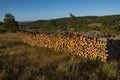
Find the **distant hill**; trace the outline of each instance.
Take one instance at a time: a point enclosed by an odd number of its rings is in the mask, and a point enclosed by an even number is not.
[[[35,28],[36,30],[36,28],[41,30],[44,31],[57,31],[61,30],[59,31],[63,30],[76,31],[85,31],[96,30],[111,33],[119,33],[120,31],[120,15],[109,15],[105,16],[87,16],[75,17],[61,18],[57,19],[45,20],[39,20],[35,21],[25,24],[25,25],[30,27],[34,29]]]
[[[19,21],[21,22],[17,22],[22,25],[27,24],[33,22],[31,21]]]
[[[1,23],[0,21],[0,25],[3,25],[2,21]]]

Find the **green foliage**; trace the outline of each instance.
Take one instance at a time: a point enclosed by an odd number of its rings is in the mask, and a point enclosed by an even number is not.
[[[86,60],[84,60],[80,59],[83,61],[76,61],[72,60],[72,62],[70,59],[70,62],[66,62],[62,63],[59,64],[57,69],[58,71],[62,71],[64,74],[64,79],[70,80],[69,79],[75,80],[73,79],[78,80],[80,79],[81,80],[83,79],[86,80],[91,80],[98,79],[99,76],[96,74],[98,69],[100,68],[103,63],[97,60],[88,60],[90,59]]]
[[[118,71],[117,63],[116,62],[113,62],[109,63],[104,64],[103,68],[102,66],[102,72],[106,78],[107,77],[109,79],[114,80],[118,77],[118,73],[117,69]]]
[[[92,77],[95,78],[93,77],[99,78],[96,80],[119,80],[120,78],[119,73],[120,75],[119,71],[118,66],[119,68],[118,63],[117,61],[111,61],[106,63],[105,63],[98,69],[97,69],[96,73],[91,75],[91,79]],[[94,80],[94,79],[93,78],[93,80]]]
[[[86,31],[84,32],[89,31],[96,30],[98,31],[105,32],[109,33],[118,34],[120,33],[120,15],[103,16],[89,16],[81,17],[77,17],[70,13],[69,15],[71,16],[67,18],[56,19],[52,20],[40,20],[26,24],[26,26],[32,26],[33,29],[36,28],[40,29],[42,31],[67,31],[65,30],[72,31]]]
[[[9,14],[5,14],[4,22],[4,26],[6,29],[6,31],[11,32],[15,32],[19,30],[19,26],[17,21],[16,23],[14,16],[12,14],[8,13]]]

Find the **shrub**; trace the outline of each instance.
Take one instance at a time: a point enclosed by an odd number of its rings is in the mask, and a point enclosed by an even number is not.
[[[79,79],[89,80],[87,79],[92,80],[99,78],[98,77],[98,76],[99,75],[95,74],[99,67],[101,66],[102,62],[101,62],[97,60],[85,60],[77,62],[72,60],[73,61],[68,62],[60,63],[58,66],[57,70],[61,71],[66,74],[64,74],[65,76],[65,78],[70,79],[76,79],[74,80]]]
[[[118,70],[117,72],[118,68],[117,63],[115,62],[111,62],[109,63],[105,63],[102,68],[102,73],[100,74],[103,74],[103,77],[111,80],[117,80],[118,74]]]

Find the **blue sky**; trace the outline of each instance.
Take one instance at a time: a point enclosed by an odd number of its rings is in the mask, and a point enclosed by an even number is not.
[[[120,14],[120,0],[0,0],[0,21],[3,21],[5,13],[10,13],[14,15],[17,21],[28,21],[42,19],[52,19],[64,17],[68,17],[70,12],[76,16],[86,16],[90,15],[101,16],[105,15]]]

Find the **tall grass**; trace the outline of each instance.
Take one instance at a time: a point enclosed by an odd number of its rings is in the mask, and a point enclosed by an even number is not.
[[[0,80],[120,80],[120,61],[112,61],[105,63],[102,62],[97,60],[87,60],[82,59],[77,56],[66,54],[64,54],[60,52],[55,52],[50,49],[35,47],[30,46],[19,41],[19,40],[16,33],[9,33],[5,34],[0,34]]]

